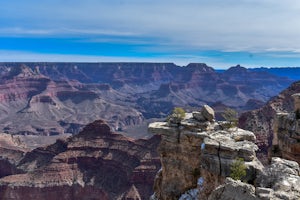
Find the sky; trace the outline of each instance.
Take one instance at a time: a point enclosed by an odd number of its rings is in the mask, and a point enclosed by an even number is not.
[[[31,61],[55,62],[171,62],[183,66],[191,62],[205,63],[217,69],[227,68],[239,64],[246,67],[300,67],[300,1],[293,0],[156,0],[10,0],[0,0],[0,62],[16,61],[20,62]]]

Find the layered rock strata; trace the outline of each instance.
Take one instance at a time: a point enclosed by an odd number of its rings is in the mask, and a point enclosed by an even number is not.
[[[291,96],[294,98],[294,112],[283,112],[277,113],[276,119],[274,123],[274,133],[273,146],[273,150],[272,154],[280,156],[286,159],[297,161],[300,164],[300,101],[299,96],[300,98],[300,93],[297,93]]]
[[[240,116],[239,121],[239,126],[244,129],[252,131],[255,135],[257,139],[256,143],[259,147],[258,156],[261,161],[265,164],[267,164],[271,158],[272,154],[270,152],[275,145],[275,150],[276,152],[279,144],[283,152],[281,153],[285,154],[285,158],[296,160],[295,157],[297,153],[299,158],[299,147],[297,147],[297,131],[293,130],[298,123],[293,114],[287,114],[290,113],[294,113],[295,102],[292,95],[296,93],[300,93],[300,82],[295,82],[289,87],[283,91],[277,96],[273,98],[265,105],[260,109],[244,113]],[[280,152],[274,155],[280,156]],[[294,156],[290,155],[296,153]]]
[[[152,198],[164,200],[177,199],[187,191],[197,187],[200,192],[197,194],[199,198],[206,198],[216,187],[224,182],[226,176],[229,176],[231,172],[230,167],[233,162],[238,158],[244,159],[247,170],[247,176],[243,179],[244,181],[253,182],[254,174],[258,173],[263,167],[256,157],[255,152],[258,147],[254,144],[255,136],[252,132],[236,128],[226,129],[227,125],[221,122],[217,122],[210,117],[214,115],[212,109],[206,106],[199,112],[191,113],[187,113],[185,119],[179,124],[170,124],[166,122],[156,122],[149,125],[149,131],[153,133],[161,136],[161,142],[158,149],[161,159],[162,168],[158,173],[155,182],[154,188],[155,192]],[[210,113],[209,118],[207,113]]]
[[[91,123],[94,119],[103,118],[116,130],[124,130],[132,126],[142,125],[146,130],[145,119],[156,118],[164,118],[174,107],[184,105],[188,108],[201,106],[207,104],[221,103],[239,110],[244,110],[253,107],[250,100],[255,98],[254,108],[257,102],[265,102],[270,98],[289,85],[292,81],[286,78],[279,77],[265,72],[255,72],[239,66],[233,67],[221,74],[203,63],[192,63],[183,68],[171,63],[0,63],[0,132],[14,134],[55,135],[65,133],[78,133],[86,124]]]
[[[81,199],[129,199],[133,197],[140,199],[148,199],[153,192],[152,187],[155,175],[160,167],[160,163],[155,150],[160,140],[158,136],[154,136],[148,140],[134,140],[112,132],[107,124],[103,120],[98,120],[85,127],[80,133],[65,140],[58,140],[55,144],[45,147],[41,147],[27,153],[17,164],[17,168],[23,171],[18,174],[5,176],[0,179],[0,197],[4,200],[13,199],[17,200],[30,199],[43,199],[47,200],[58,199],[66,200]]]
[[[94,121],[94,119],[102,118],[106,120],[113,129],[117,130],[128,126],[141,124],[144,119],[141,113],[134,109],[128,101],[132,101],[122,94],[121,94],[104,84],[87,85],[74,80],[54,80],[42,74],[38,71],[22,65],[13,67],[6,72],[0,71],[0,131],[11,134],[31,135],[57,135],[65,133],[78,133],[85,125]]]
[[[23,144],[18,136],[14,136],[7,134],[1,133],[0,136],[0,178],[10,175],[23,172],[19,169],[17,167],[18,162],[22,159],[25,154],[29,149]]]

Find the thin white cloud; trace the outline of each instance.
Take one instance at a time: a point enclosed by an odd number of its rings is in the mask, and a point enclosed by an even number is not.
[[[290,0],[281,1],[273,0],[184,0],[159,0],[125,0],[96,0],[47,0],[39,2],[32,0],[26,1],[7,1],[0,3],[0,24],[0,35],[49,35],[56,36],[75,35],[91,37],[104,35],[121,36],[145,36],[146,40],[150,37],[158,39],[158,43],[164,43],[159,49],[167,51],[171,48],[185,50],[194,49],[205,50],[210,49],[228,51],[242,51],[261,52],[273,49],[289,49],[297,52],[300,48],[300,1]]]

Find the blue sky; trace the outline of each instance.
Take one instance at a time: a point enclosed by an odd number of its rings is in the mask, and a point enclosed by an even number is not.
[[[133,62],[173,62],[179,65],[185,65],[191,62],[203,62],[215,68],[226,68],[239,64],[248,67],[267,67],[300,66],[300,1],[290,0],[180,0],[45,0],[41,1],[31,0],[0,0],[0,61],[53,61],[96,62],[116,62],[120,61]]]

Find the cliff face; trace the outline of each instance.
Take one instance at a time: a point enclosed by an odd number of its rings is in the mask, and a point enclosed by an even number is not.
[[[157,175],[154,188],[155,192],[153,199],[177,199],[188,190],[196,188],[200,191],[196,194],[200,198],[207,198],[216,187],[224,182],[226,176],[230,176],[230,165],[238,158],[243,158],[247,167],[247,175],[243,180],[253,182],[253,174],[256,174],[258,170],[262,169],[261,163],[256,159],[255,152],[258,147],[254,144],[255,138],[254,133],[236,128],[226,129],[224,124],[216,122],[212,119],[209,121],[204,119],[206,115],[202,109],[202,113],[196,112],[192,114],[187,114],[186,118],[178,126],[162,122],[153,123],[149,125],[149,131],[155,134],[161,135],[162,139],[158,149],[161,159],[162,167]]]
[[[283,91],[277,96],[273,98],[264,106],[260,109],[244,113],[240,116],[239,121],[239,126],[244,129],[252,131],[256,135],[257,139],[256,143],[259,147],[258,156],[262,162],[267,163],[270,151],[272,148],[273,141],[275,142],[274,145],[277,145],[281,140],[282,144],[287,144],[289,139],[287,139],[285,134],[280,134],[278,137],[274,138],[274,128],[278,127],[278,124],[275,123],[282,123],[279,126],[288,126],[284,120],[280,121],[276,120],[277,116],[277,113],[291,113],[294,109],[294,103],[292,95],[300,92],[300,82],[295,82],[289,87]],[[298,154],[300,152],[290,149],[285,152],[294,153]],[[281,128],[282,129],[286,129],[285,133],[289,127]],[[292,119],[290,122],[294,121]]]
[[[66,200],[77,199],[115,199],[135,196],[141,199],[147,199],[153,193],[152,188],[155,175],[160,166],[160,163],[155,150],[159,142],[159,137],[156,136],[147,140],[134,140],[112,132],[107,124],[101,120],[98,120],[85,127],[82,132],[65,140],[58,140],[55,144],[39,148],[27,153],[16,165],[18,170],[23,170],[17,174],[5,176],[0,179],[0,193],[1,199],[62,199]]]
[[[14,136],[7,134],[2,134],[4,133],[0,134],[0,178],[10,175],[23,172],[19,169],[17,167],[17,163],[22,159],[25,154],[29,149],[28,149],[23,145],[18,136]]]
[[[161,135],[162,139],[158,149],[160,155],[162,166],[155,179],[154,192],[151,198],[153,200],[173,200],[177,199],[184,200],[188,199],[231,200],[235,200],[288,199],[295,200],[300,198],[300,171],[299,166],[296,162],[273,157],[269,166],[264,167],[257,158],[255,152],[258,148],[254,143],[256,138],[252,132],[243,130],[238,128],[226,128],[229,124],[222,122],[216,122],[213,118],[213,112],[208,106],[204,106],[201,111],[188,114],[181,122],[175,122],[173,119],[168,122],[157,122],[149,125],[149,130],[155,134]],[[237,158],[243,158],[246,169],[246,176],[242,177],[242,181],[228,178],[231,172],[231,167]]]
[[[271,153],[282,157],[286,159],[293,160],[300,163],[300,119],[299,121],[300,115],[300,94],[297,93],[292,95],[294,99],[294,111],[289,113],[288,112],[284,113],[277,113],[274,123],[274,136],[272,149]]]

